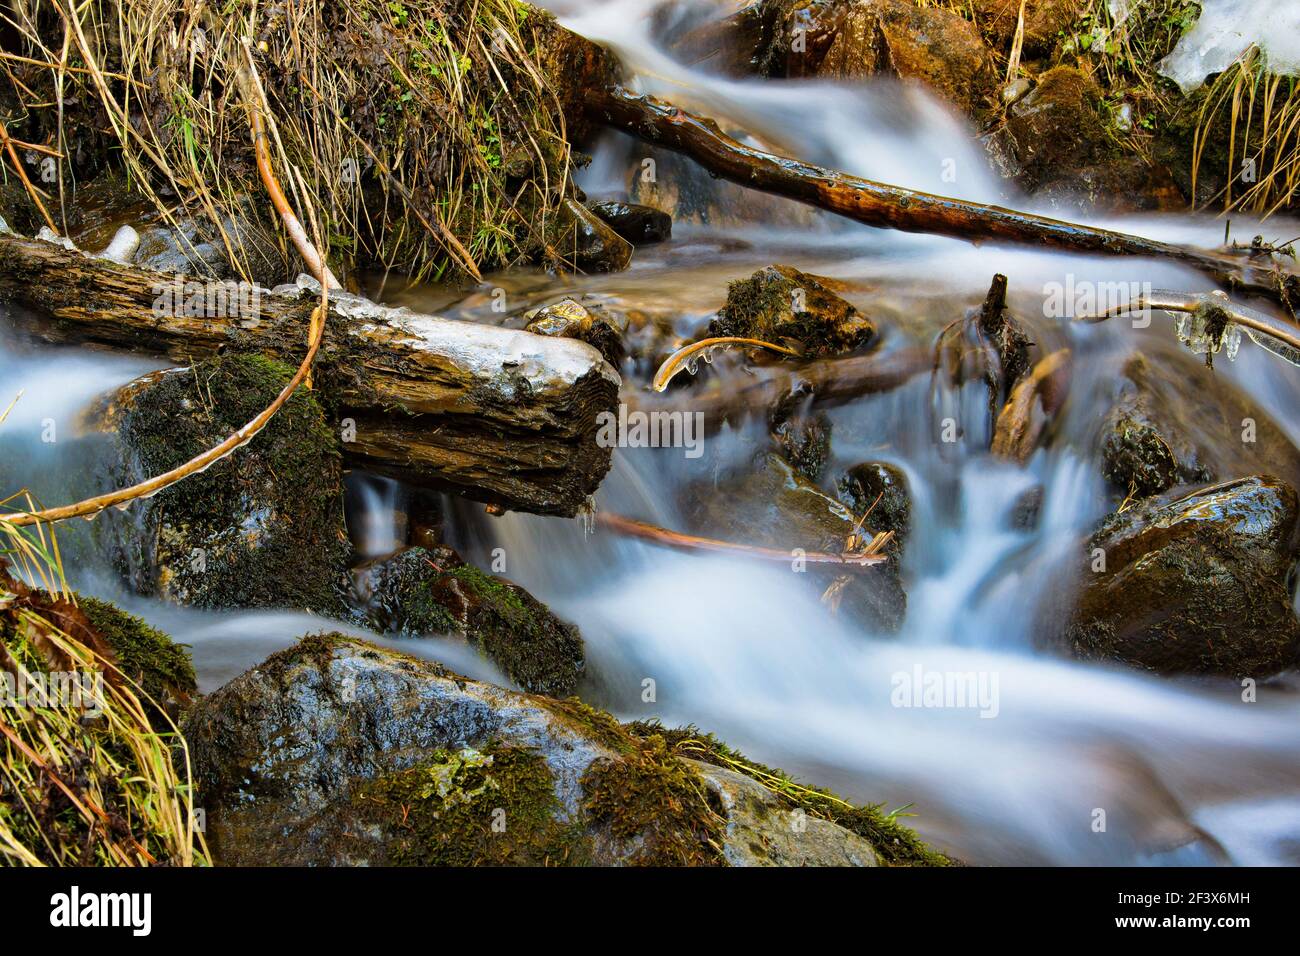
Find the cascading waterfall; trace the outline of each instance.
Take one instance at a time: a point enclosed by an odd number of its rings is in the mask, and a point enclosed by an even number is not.
[[[911,480],[913,528],[903,562],[910,607],[901,635],[873,639],[838,625],[790,570],[740,560],[682,555],[582,531],[572,523],[525,515],[466,522],[471,549],[504,548],[512,576],[582,627],[602,702],[627,718],[657,716],[669,724],[694,722],[758,757],[863,799],[912,803],[917,829],[975,863],[1292,863],[1300,808],[1300,703],[1291,679],[1275,680],[1255,704],[1245,705],[1237,682],[1174,680],[1072,661],[1035,646],[1036,614],[1069,599],[1081,544],[1106,508],[1094,447],[1099,409],[1079,400],[1054,443],[1021,470],[989,459],[986,427],[974,415],[950,461],[938,454],[926,423],[928,382],[914,382],[892,394],[863,399],[833,412],[836,464],[849,465],[881,446]],[[1074,395],[1087,395],[1115,371],[1121,347],[1167,345],[1171,329],[1068,328],[1042,322],[1042,291],[1047,282],[1149,282],[1158,287],[1204,289],[1205,279],[1177,267],[999,249],[996,257],[966,244],[825,222],[794,250],[778,223],[677,229],[677,243],[702,246],[721,235],[741,236],[750,246],[737,263],[678,271],[672,262],[637,262],[658,284],[691,289],[689,316],[721,303],[727,281],[773,260],[882,290],[882,295],[850,297],[871,314],[884,304],[915,319],[917,341],[931,343],[939,328],[927,321],[946,300],[975,301],[995,268],[1011,277],[1012,305],[1029,321],[1044,352],[1068,342],[1076,352]],[[895,184],[997,202],[1004,190],[971,149],[973,133],[922,94],[878,86],[718,80],[671,61],[647,34],[649,0],[552,5],[569,27],[613,46],[636,74],[637,88],[696,104],[808,159]],[[619,450],[597,506],[675,527],[675,494],[685,480],[713,474],[735,434],[723,433],[693,463],[674,450]],[[996,684],[997,712],[897,707],[896,683],[919,668],[923,672],[973,672]],[[1272,411],[1295,406],[1293,371],[1250,349],[1237,360],[1221,369]],[[593,195],[618,194],[641,152],[620,134],[606,138],[582,184]],[[1223,235],[1220,223],[1147,216],[1112,225],[1151,235],[1213,245]],[[1044,488],[1041,518],[1034,531],[1016,530],[1010,518],[1020,496],[1037,483]],[[618,296],[620,277],[574,280],[565,291]],[[954,183],[941,180],[945,158],[963,171]],[[655,702],[644,701],[646,681],[653,681]]]

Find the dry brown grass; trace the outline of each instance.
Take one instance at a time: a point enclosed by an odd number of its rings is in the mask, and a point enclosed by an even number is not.
[[[280,179],[305,224],[326,234],[330,261],[373,262],[423,277],[507,265],[542,240],[568,185],[569,156],[561,110],[531,57],[531,20],[541,15],[512,0],[289,0],[273,5],[231,0],[216,8],[195,0],[90,0],[78,8],[68,0],[29,0],[0,10],[0,17],[24,38],[24,47],[0,62],[17,106],[10,122],[45,131],[62,157],[99,134],[117,150],[134,186],[168,219],[200,215],[217,229],[230,261],[249,278],[249,259],[241,236],[229,224],[243,197],[259,195],[248,139],[248,120],[236,77],[251,53],[270,108],[270,140]],[[72,100],[97,106],[94,116],[64,108]],[[71,180],[67,160],[59,158],[59,190]]]

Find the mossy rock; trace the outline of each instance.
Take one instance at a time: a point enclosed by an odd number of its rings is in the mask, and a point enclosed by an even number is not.
[[[1290,581],[1295,562],[1297,495],[1291,485],[1271,477],[1252,477],[1207,487],[1168,501],[1150,499],[1109,517],[1088,542],[1083,588],[1068,632],[1073,648],[1080,657],[1118,661],[1161,673],[1214,673],[1233,677],[1264,676],[1295,666],[1300,657],[1300,625],[1292,605]]]
[[[847,550],[851,540],[861,537],[869,541],[877,526],[871,517],[859,527],[858,516],[797,472],[792,464],[774,454],[765,454],[740,472],[686,486],[679,502],[690,532],[739,544],[790,550],[792,574],[797,572],[823,595],[828,612],[848,619],[873,632],[893,633],[902,625],[907,603],[896,559],[846,572],[825,564],[799,565],[797,551],[839,554]]]
[[[730,283],[726,302],[708,327],[708,337],[731,336],[747,337],[797,347],[806,357],[822,357],[843,354],[865,348],[874,342],[876,331],[870,319],[832,290],[830,280],[804,273],[787,266],[773,265],[758,271],[748,278]]]
[[[584,810],[594,823],[608,827],[614,838],[625,843],[624,857],[629,864],[653,866],[721,866],[722,818],[709,803],[709,795],[698,773],[670,753],[661,735],[637,738],[631,753],[593,762],[581,780],[586,796]]]
[[[312,392],[301,386],[253,441],[205,470],[133,507],[131,516],[112,515],[102,526],[110,531],[115,560],[138,592],[197,607],[290,607],[331,614],[343,614],[346,569],[350,550],[344,526],[342,471],[338,441]],[[152,375],[123,389],[107,416],[116,427],[122,450],[122,480],[133,481],[169,471],[222,441],[268,406],[292,376],[290,368],[259,356],[227,356],[201,361],[192,368]]]
[[[913,831],[878,805],[856,806],[828,790],[796,781],[783,770],[766,766],[750,759],[711,735],[693,726],[671,729],[665,728],[657,721],[627,723],[626,730],[639,737],[661,740],[670,752],[682,758],[708,765],[761,782],[775,804],[785,810],[801,813],[809,824],[814,820],[824,821],[855,834],[873,849],[882,864],[894,866],[948,866],[954,861],[930,847]],[[745,847],[746,855],[763,854],[768,848],[768,840],[762,840],[760,847]],[[718,781],[717,786],[725,786],[729,781]],[[858,848],[850,842],[849,850]]]
[[[1091,78],[1073,66],[1060,65],[1041,75],[1034,89],[1010,107],[1007,124],[1022,186],[1033,191],[1067,181],[1114,153],[1107,138],[1106,118],[1102,110],[1102,91]]]
[[[460,677],[438,665],[336,633],[307,637],[200,701],[185,723],[201,803],[207,810],[209,844],[218,862],[237,865],[739,865],[871,863],[859,835],[827,820],[828,827],[799,851],[757,855],[738,841],[788,848],[787,819],[754,810],[777,806],[780,794],[748,794],[740,808],[697,758],[661,727],[630,728],[583,702],[523,695]],[[887,862],[943,862],[936,854],[923,861],[915,834],[880,819],[874,855]]]
[[[78,596],[77,604],[93,628],[112,649],[116,656],[118,668],[171,717],[175,717],[181,708],[190,704],[198,689],[196,676],[187,646],[173,642],[169,636],[150,625],[140,617],[127,613],[111,603],[92,597]]]
[[[366,601],[365,615],[368,625],[378,630],[412,636],[440,634],[458,634],[499,665],[510,679],[531,692],[564,696],[572,693],[585,667],[584,647],[577,627],[561,620],[522,587],[463,562],[452,548],[431,549],[414,547],[360,569],[357,578]]]

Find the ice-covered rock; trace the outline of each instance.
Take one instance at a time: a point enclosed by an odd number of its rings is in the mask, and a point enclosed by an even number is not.
[[[1159,65],[1160,73],[1176,82],[1186,94],[1200,87],[1208,76],[1226,69],[1251,46],[1258,46],[1270,71],[1277,74],[1300,75],[1300,4],[1275,0],[1203,0],[1201,14],[1194,27],[1183,36],[1175,48]]]

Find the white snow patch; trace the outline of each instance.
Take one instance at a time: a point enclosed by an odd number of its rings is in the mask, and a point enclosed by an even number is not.
[[[1208,76],[1226,69],[1251,46],[1258,46],[1270,71],[1277,74],[1300,75],[1300,0],[1203,0],[1201,14],[1194,27],[1183,36],[1175,48],[1159,65],[1160,73],[1176,82],[1186,94],[1200,87]]]

